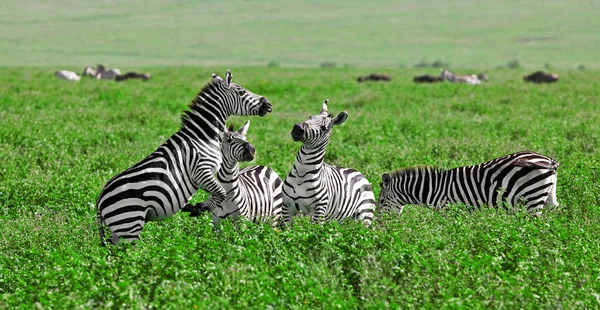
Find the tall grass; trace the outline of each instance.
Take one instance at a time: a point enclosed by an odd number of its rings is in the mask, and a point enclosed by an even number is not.
[[[119,83],[86,79],[76,83],[54,79],[51,68],[0,68],[0,238],[0,308],[30,307],[67,308],[136,308],[149,307],[172,308],[384,308],[600,308],[600,200],[600,121],[598,72],[591,70],[558,71],[562,81],[553,85],[526,85],[521,79],[524,70],[488,70],[489,82],[478,86],[443,83],[422,85],[412,83],[412,74],[437,73],[436,69],[402,69],[386,70],[394,79],[388,83],[357,83],[355,78],[366,70],[354,68],[306,69],[258,68],[231,69],[236,82],[269,98],[275,111],[264,118],[253,118],[248,138],[257,148],[256,164],[268,165],[285,177],[300,146],[289,137],[293,124],[318,111],[323,100],[329,98],[331,113],[348,110],[349,120],[335,129],[325,158],[331,164],[355,168],[365,174],[378,194],[381,173],[408,165],[434,165],[448,168],[479,163],[504,154],[525,149],[535,150],[560,162],[557,193],[561,208],[535,219],[520,211],[486,210],[469,213],[459,207],[440,213],[420,207],[408,207],[401,216],[388,216],[369,228],[353,222],[311,225],[305,217],[297,220],[292,230],[276,231],[265,225],[225,221],[219,234],[212,231],[209,217],[189,218],[186,213],[146,225],[136,249],[100,247],[94,220],[94,201],[108,179],[149,154],[179,128],[181,113],[212,72],[223,73],[226,68],[188,68],[166,67],[145,68],[153,74],[152,80]],[[240,125],[247,118],[233,117],[230,122]],[[207,199],[202,191],[192,201]]]

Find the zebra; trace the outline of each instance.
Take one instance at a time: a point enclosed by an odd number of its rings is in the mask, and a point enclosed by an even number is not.
[[[268,100],[232,82],[231,72],[227,70],[225,80],[215,74],[212,75],[212,82],[205,85],[194,99],[183,116],[181,128],[149,156],[109,180],[101,192],[97,200],[97,222],[99,226],[101,245],[104,245],[104,224],[113,232],[109,242],[116,245],[121,237],[126,241],[138,240],[146,221],[160,220],[171,216],[179,211],[196,191],[201,188],[211,193],[211,198],[204,203],[208,206],[217,206],[225,199],[226,191],[215,178],[214,174],[222,162],[220,147],[220,141],[227,118],[232,115],[255,115],[264,116],[273,110]]]
[[[57,78],[64,80],[66,80],[79,81],[81,78],[78,74],[72,71],[64,70],[57,70],[59,71],[55,71],[54,74]]]
[[[482,81],[478,78],[478,76],[474,74],[468,75],[459,75],[445,69],[440,75],[441,79],[449,81],[453,83],[465,83],[473,85],[476,85],[481,84]]]
[[[201,211],[211,211],[214,228],[216,228],[220,220],[225,218],[242,216],[253,222],[262,222],[271,220],[274,226],[279,224],[282,212],[282,180],[273,169],[263,166],[250,166],[240,171],[239,163],[253,160],[256,152],[254,146],[247,141],[246,136],[250,124],[248,120],[243,127],[234,132],[232,125],[225,133],[221,147],[223,162],[217,174],[217,178],[227,193],[225,201],[212,210],[204,210],[196,209],[189,216],[198,216]]]
[[[342,124],[348,117],[348,112],[341,112],[335,117],[328,113],[328,100],[324,100],[320,114],[310,116],[307,120],[294,125],[291,134],[293,140],[302,142],[302,146],[297,154],[293,168],[286,177],[283,184],[284,226],[292,221],[292,217],[299,212],[311,215],[312,223],[319,223],[325,220],[352,218],[358,219],[369,226],[373,218],[375,199],[369,182],[361,173],[353,169],[333,166],[324,162],[324,154],[332,132],[333,126]]]
[[[449,170],[433,167],[412,167],[399,170],[390,174],[386,172],[382,174],[381,192],[378,201],[380,212],[387,212],[394,210],[402,212],[404,205],[411,204],[432,207],[438,209],[448,204],[463,204],[467,206],[479,208],[483,206],[496,207],[501,206],[505,203],[515,206],[522,201],[531,215],[541,215],[541,210],[544,206],[553,207],[558,206],[556,194],[557,171],[559,163],[548,157],[531,151],[522,151],[500,157],[484,163],[472,166],[459,167]]]

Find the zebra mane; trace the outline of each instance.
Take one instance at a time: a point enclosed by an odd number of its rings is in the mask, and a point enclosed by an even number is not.
[[[184,112],[181,119],[181,128],[183,128],[188,124],[189,124],[192,111],[199,111],[199,108],[204,105],[204,101],[201,98],[201,94],[217,86],[216,85],[215,83],[211,81],[211,82],[205,84],[200,90],[188,106],[189,110],[185,111]]]
[[[447,170],[442,168],[430,166],[414,166],[416,167],[411,167],[401,168],[391,173],[392,178],[402,178],[407,176],[411,176],[417,174],[422,174],[426,172],[441,172]]]

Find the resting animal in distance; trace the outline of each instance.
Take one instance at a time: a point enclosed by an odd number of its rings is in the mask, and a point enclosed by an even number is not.
[[[556,83],[559,79],[558,75],[557,74],[545,73],[541,71],[538,71],[523,77],[524,82],[543,83]]]
[[[357,80],[358,82],[373,81],[391,81],[391,77],[388,75],[372,73],[372,74],[367,75],[358,77]]]

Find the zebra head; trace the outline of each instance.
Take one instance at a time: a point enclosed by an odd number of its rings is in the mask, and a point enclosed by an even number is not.
[[[254,93],[237,84],[232,82],[232,75],[229,68],[226,73],[226,78],[224,79],[213,73],[212,76],[213,84],[217,89],[223,99],[223,103],[230,113],[230,115],[255,115],[264,116],[268,113],[272,112],[272,106],[268,100],[262,96]]]
[[[443,69],[440,75],[440,76],[442,80],[449,80],[449,81],[453,79],[454,78],[454,74],[448,70],[447,69]]]
[[[394,189],[394,185],[399,180],[393,180],[391,175],[385,171],[382,176],[382,181],[380,185],[381,191],[378,200],[379,208],[380,212],[388,212],[395,209],[401,214],[403,210],[404,205],[409,203],[403,199],[398,195]]]
[[[245,136],[248,130],[251,121],[247,121],[241,128],[234,132],[232,124],[223,134],[223,141],[221,146],[223,161],[232,165],[241,162],[250,161],[254,159],[256,150],[253,145],[248,142]]]
[[[321,109],[320,114],[312,115],[305,121],[294,125],[291,134],[294,141],[300,141],[304,144],[310,147],[316,147],[327,144],[332,131],[333,126],[342,124],[348,118],[348,113],[344,111],[333,117],[333,115],[329,114],[327,104],[329,100],[325,100]]]

